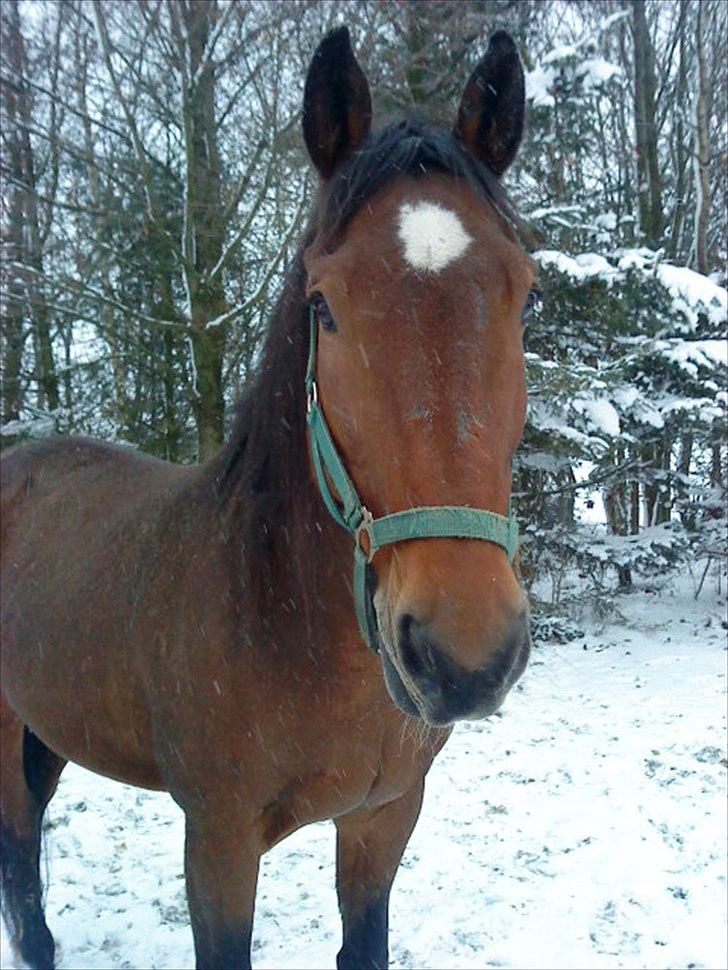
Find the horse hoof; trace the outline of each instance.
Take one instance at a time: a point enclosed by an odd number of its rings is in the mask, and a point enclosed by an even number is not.
[[[52,935],[46,926],[32,933],[27,933],[13,945],[14,955],[19,967],[26,967],[30,970],[54,970],[55,964],[55,945]]]

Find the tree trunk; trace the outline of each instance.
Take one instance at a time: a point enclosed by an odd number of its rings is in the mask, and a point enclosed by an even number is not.
[[[629,512],[627,504],[627,485],[623,480],[619,479],[607,487],[604,492],[603,497],[609,531],[615,535],[625,536],[629,534]],[[621,566],[617,568],[619,589],[627,589],[633,586],[630,566]],[[624,460],[624,450],[617,446],[614,457],[614,465],[620,465]]]
[[[662,471],[659,480],[655,521],[657,525],[668,523],[671,518],[673,495],[671,476],[672,436],[665,432],[660,440],[655,444],[656,466]]]
[[[644,505],[644,520],[646,528],[656,524],[656,514],[658,499],[658,488],[655,478],[655,450],[653,441],[649,441],[642,446],[642,460],[641,465],[644,471],[644,483],[643,487]]]
[[[575,497],[576,493],[574,487],[576,483],[576,478],[572,467],[570,466],[564,471],[557,473],[554,477],[556,487],[565,489],[557,496],[555,503],[556,507],[555,511],[559,522],[568,527],[573,527],[575,519]]]
[[[640,530],[640,480],[636,471],[633,477],[629,484],[629,530],[631,535],[638,535]]]
[[[681,438],[677,464],[676,495],[681,504],[680,516],[683,524],[686,528],[691,530],[695,528],[695,515],[690,502],[689,479],[694,439],[693,433],[689,431],[684,433]]]
[[[214,64],[203,59],[210,28],[219,15],[217,4],[189,0],[181,8],[189,54],[191,78],[185,93],[184,122],[187,171],[185,263],[192,334],[191,344],[194,363],[193,404],[198,434],[198,458],[203,461],[214,455],[222,443],[224,431],[224,406],[222,372],[225,343],[225,327],[210,324],[227,311],[222,274],[213,272],[223,252],[225,224],[221,193],[220,163],[215,120],[215,83]]]
[[[99,329],[108,345],[113,377],[115,408],[115,422],[125,439],[134,440],[133,425],[127,388],[128,378],[126,361],[114,310],[111,305],[115,295],[109,273],[111,260],[107,252],[104,236],[106,225],[104,190],[99,179],[99,167],[96,155],[94,137],[91,125],[86,93],[89,56],[86,37],[81,37],[83,26],[79,20],[76,30],[76,60],[78,67],[76,75],[76,86],[77,100],[82,122],[89,189],[95,212],[93,219],[93,233],[96,250],[99,256],[101,276],[100,289],[105,298],[99,309]]]
[[[708,107],[710,98],[709,85],[706,67],[704,28],[705,2],[698,2],[696,14],[696,73],[695,96],[695,180],[697,201],[696,206],[694,243],[694,265],[699,272],[707,275],[709,268],[707,238],[708,221],[710,209],[709,156],[708,127]]]
[[[635,117],[637,152],[639,221],[645,244],[654,248],[660,244],[662,232],[662,195],[657,146],[656,103],[656,84],[654,54],[645,12],[645,0],[632,0],[634,53]]]
[[[45,293],[43,253],[38,213],[38,201],[34,155],[30,134],[32,123],[30,96],[27,85],[27,70],[24,38],[22,34],[18,4],[18,0],[11,0],[9,7],[8,40],[8,59],[15,77],[16,123],[24,208],[24,261],[32,274],[27,287],[33,329],[33,340],[36,351],[37,394],[39,407],[55,411],[60,405],[57,375],[52,346],[50,313]]]
[[[677,28],[679,35],[679,54],[678,71],[675,90],[675,127],[673,136],[675,169],[675,204],[667,254],[673,259],[677,259],[680,253],[684,220],[687,188],[687,177],[689,158],[686,150],[684,126],[684,104],[689,95],[685,23],[688,9],[688,0],[680,0],[680,14]]]
[[[179,450],[181,434],[176,411],[177,368],[175,366],[175,353],[178,337],[176,331],[170,327],[164,327],[162,334],[163,351],[162,370],[164,445],[164,452],[166,460],[175,462],[179,460]],[[161,319],[172,320],[177,316],[177,312],[173,292],[171,269],[168,264],[160,268],[160,300],[156,307],[156,313]]]
[[[714,422],[713,429],[713,441],[711,447],[711,454],[710,479],[711,490],[709,516],[715,519],[721,519],[726,513],[726,484],[723,471],[723,452],[725,445],[725,429],[724,422],[719,419]]]
[[[14,86],[8,85],[4,92],[4,106],[3,123],[9,134],[6,141],[7,148],[5,160],[8,177],[5,188],[7,193],[6,225],[3,236],[5,261],[2,277],[3,288],[2,329],[2,424],[19,419],[23,402],[24,390],[21,377],[24,336],[24,315],[26,282],[23,267],[24,259],[23,242],[24,230],[23,177],[21,151],[18,139],[17,94]],[[3,445],[9,444],[16,439],[5,435],[2,440]],[[10,44],[3,21],[3,40]]]

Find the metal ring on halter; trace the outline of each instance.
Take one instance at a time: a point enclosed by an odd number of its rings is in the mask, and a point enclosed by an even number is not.
[[[318,403],[318,396],[317,383],[314,379],[309,386],[307,396],[307,413],[311,412],[313,405]]]
[[[362,553],[366,558],[366,563],[371,563],[376,550],[374,546],[371,530],[371,525],[373,521],[373,516],[366,507],[362,507],[362,519],[355,531],[355,545]],[[361,542],[361,537],[363,533],[367,538],[367,548],[364,547]]]

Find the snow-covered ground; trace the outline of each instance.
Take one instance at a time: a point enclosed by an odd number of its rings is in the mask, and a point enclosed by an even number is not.
[[[690,582],[679,590],[636,594],[618,601],[626,622],[594,628],[572,644],[537,646],[531,667],[499,718],[459,726],[429,775],[424,809],[396,879],[391,908],[391,959],[395,968],[524,968],[726,968],[726,805],[725,604],[707,587],[696,604]],[[50,809],[48,920],[59,943],[61,968],[180,968],[194,965],[182,874],[182,816],[168,797],[123,787],[69,766]],[[253,963],[258,968],[333,968],[340,937],[334,887],[334,826],[325,822],[299,832],[272,851],[263,862],[255,921]],[[1,966],[14,965],[4,936]]]

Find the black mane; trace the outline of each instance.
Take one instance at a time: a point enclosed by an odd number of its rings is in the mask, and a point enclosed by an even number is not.
[[[450,132],[432,127],[416,119],[404,119],[371,134],[320,195],[269,322],[255,373],[238,403],[237,414],[230,439],[212,466],[219,500],[226,507],[236,496],[235,514],[250,570],[260,570],[263,562],[270,561],[279,534],[288,545],[297,545],[295,534],[307,527],[308,516],[299,514],[302,503],[317,501],[310,475],[306,436],[304,379],[308,350],[308,307],[305,297],[306,274],[302,254],[318,232],[331,241],[343,232],[354,214],[379,190],[403,176],[423,177],[437,171],[465,181],[511,225],[517,224],[515,213],[496,177]],[[289,558],[297,551],[289,548]]]
[[[486,200],[511,224],[518,222],[515,212],[496,176],[484,165],[449,131],[428,125],[416,118],[408,118],[393,123],[368,136],[364,143],[332,181],[328,194],[322,201],[319,229],[333,236],[344,230],[346,225],[367,200],[383,187],[406,175],[421,177],[433,172],[440,172],[464,181]]]

